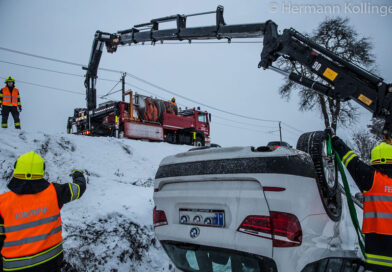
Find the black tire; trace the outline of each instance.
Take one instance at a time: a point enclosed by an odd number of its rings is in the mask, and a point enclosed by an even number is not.
[[[201,138],[200,137],[196,137],[194,145],[197,147],[201,147],[205,146]]]
[[[301,135],[298,140],[296,149],[306,152],[311,155],[315,169],[317,183],[321,199],[328,216],[334,221],[339,221],[341,216],[342,208],[342,200],[340,192],[338,189],[338,178],[337,165],[333,155],[329,156],[327,154],[327,143],[324,131],[316,131],[314,132],[309,132]]]

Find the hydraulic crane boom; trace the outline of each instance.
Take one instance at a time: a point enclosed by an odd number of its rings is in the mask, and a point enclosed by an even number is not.
[[[277,25],[270,20],[263,23],[232,25],[226,25],[223,16],[223,6],[218,6],[216,11],[185,15],[175,15],[151,20],[147,23],[136,25],[132,28],[112,34],[99,31],[96,32],[88,65],[85,79],[87,106],[88,110],[96,108],[96,86],[97,72],[104,44],[109,53],[114,53],[119,45],[127,45],[146,42],[183,41],[218,39],[227,39],[229,43],[233,38],[259,38],[264,37],[259,68],[270,69],[278,72],[286,76],[293,81],[334,99],[345,101],[351,99],[372,112],[375,117],[380,117],[386,120],[383,132],[385,136],[390,137],[392,133],[392,85],[385,83],[383,79],[371,73],[340,57],[312,41],[293,29],[285,29],[281,35],[277,33]],[[273,66],[273,62],[282,56],[307,67],[314,73],[328,84],[320,83],[296,73],[290,73]],[[216,24],[212,26],[196,27],[186,27],[187,17],[202,15],[216,12]],[[159,23],[176,20],[176,29],[159,29]]]
[[[218,6],[216,11],[207,12],[187,15],[175,15],[151,20],[147,23],[136,25],[132,28],[112,34],[98,31],[95,34],[88,66],[85,79],[87,106],[88,110],[96,108],[96,87],[97,72],[104,44],[109,53],[114,53],[119,45],[127,45],[139,43],[150,42],[154,43],[158,42],[178,40],[186,40],[190,42],[193,40],[226,39],[229,41],[233,38],[255,38],[263,36],[264,28],[264,23],[233,25],[226,25],[223,16],[223,6]],[[203,15],[212,13],[216,13],[216,24],[212,26],[186,28],[186,22],[187,17]],[[170,21],[176,21],[177,28],[160,30],[158,24]]]

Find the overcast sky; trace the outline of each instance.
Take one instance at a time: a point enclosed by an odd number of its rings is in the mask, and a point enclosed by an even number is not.
[[[185,14],[215,10],[217,5],[223,5],[226,24],[255,23],[273,19],[281,29],[292,27],[303,33],[310,33],[324,18],[339,16],[348,17],[350,22],[361,35],[372,38],[379,74],[388,82],[392,82],[391,32],[392,14],[376,8],[370,9],[369,5],[375,6],[392,5],[392,1],[263,1],[259,0],[229,1],[200,0],[196,1],[152,0],[69,0],[65,1],[51,0],[0,0],[1,15],[0,20],[0,47],[87,65],[94,33],[98,30],[113,33],[156,18],[176,14]],[[262,45],[258,44],[193,44],[120,47],[115,55],[104,52],[100,67],[124,71],[187,97],[224,110],[261,119],[284,121],[282,128],[284,140],[295,146],[299,135],[303,132],[323,129],[323,123],[319,112],[299,112],[298,107],[298,98],[295,93],[289,101],[283,100],[277,92],[284,78],[270,70],[264,71],[257,68]],[[65,132],[67,117],[73,115],[73,108],[85,106],[84,71],[79,67],[26,56],[0,49],[0,80],[10,75],[14,77],[21,94],[23,109],[21,116],[22,129],[51,132]],[[225,146],[234,145],[264,145],[269,141],[279,139],[277,122],[259,122],[236,117],[204,107],[201,108],[212,113],[212,141]],[[153,93],[168,100],[173,96],[127,76],[127,83],[134,85],[133,90],[145,94]],[[354,129],[363,129],[372,116],[368,111],[361,110],[360,122],[348,129],[339,129],[338,134],[347,138]],[[209,15],[198,19],[189,17],[188,26],[211,25],[215,23],[215,16]],[[333,13],[328,7],[320,13],[305,14],[304,5],[317,4],[334,5]],[[99,80],[97,87],[98,96],[105,94],[114,86],[115,82]],[[76,76],[59,74],[15,65],[9,63],[26,65],[80,75]],[[98,76],[105,79],[119,80],[122,74],[99,71]],[[70,93],[28,84],[21,81],[77,92],[81,94]],[[177,103],[191,107],[198,105],[177,97]],[[108,98],[115,100],[122,96],[118,93]]]

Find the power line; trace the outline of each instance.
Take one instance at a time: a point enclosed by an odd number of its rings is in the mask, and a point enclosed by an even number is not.
[[[1,47],[0,46],[0,50],[2,50],[10,52],[24,55],[37,58],[43,59],[47,60],[61,63],[70,65],[83,67],[83,65],[81,64],[67,61],[51,58],[42,56],[33,54],[20,51],[12,49]]]
[[[39,70],[56,73],[61,74],[78,77],[84,77],[84,75],[82,75],[71,73],[55,70],[45,68],[34,66],[27,65],[11,62],[0,60],[1,63],[4,63],[13,65],[27,68]],[[117,80],[108,79],[104,78],[98,78],[98,80],[109,81],[113,82],[117,82]]]
[[[71,62],[54,58],[47,57],[39,55],[29,53],[16,50],[2,47],[0,47],[0,50],[2,50],[14,53],[23,55],[37,58],[60,63],[76,66],[83,68],[85,65],[79,63]],[[116,70],[103,68],[98,68],[99,70],[118,73],[122,73],[124,72]]]
[[[214,118],[216,118],[232,122],[244,125],[248,125],[253,127],[257,127],[272,128],[277,128],[273,126],[266,126],[254,124],[243,122],[238,121],[229,119],[227,118],[222,117],[218,115],[214,114]]]
[[[210,106],[204,103],[188,98],[177,93],[169,90],[165,88],[159,86],[153,83],[143,79],[137,76],[127,72],[127,76],[131,77],[146,84],[161,90],[168,93],[172,94],[192,102],[227,114],[253,120],[265,122],[280,122],[277,120],[271,120],[252,117],[234,113],[217,108],[213,106]],[[56,62],[82,67],[84,67],[84,65],[78,63],[61,60],[53,58],[46,57],[34,54],[24,52],[8,48],[0,47],[0,50],[2,50],[15,53],[24,55],[43,59]],[[123,73],[125,72],[116,70],[104,68],[99,68],[99,70],[119,73]]]
[[[127,83],[124,84],[127,85],[131,87],[133,87],[140,90],[151,94],[161,99],[165,100],[165,98],[155,93],[145,89],[133,84]],[[185,106],[184,104],[183,106]]]
[[[120,80],[118,81],[117,82],[112,88],[111,88],[109,92],[106,92],[108,93],[100,97],[101,98],[103,98],[111,94],[113,93],[111,93],[116,86],[122,81]]]
[[[282,122],[282,124],[291,129],[296,131],[300,133],[305,133],[305,132],[296,128],[292,126],[287,124],[288,123]]]
[[[195,100],[181,95],[176,92],[167,89],[159,86],[153,83],[143,79],[131,73],[127,72],[127,76],[131,77],[146,84],[158,89],[189,101],[217,111],[225,113],[231,115],[247,119],[252,120],[264,122],[273,122],[275,123],[280,121],[278,120],[274,120],[257,118],[240,114],[238,114],[220,109],[216,107],[207,105],[207,104]],[[29,53],[16,50],[2,47],[0,47],[0,50],[11,52],[24,55],[43,59],[75,66],[84,67],[84,65],[78,63],[52,58],[47,57]],[[119,73],[123,73],[125,72],[116,70],[104,68],[99,68],[99,70]],[[294,128],[283,122],[287,127],[288,127],[299,132],[303,132],[295,128]],[[211,42],[214,43],[220,43],[218,42]],[[201,43],[200,41],[196,43]],[[254,43],[256,42],[251,42]]]
[[[159,86],[153,83],[138,77],[132,74],[127,72],[127,76],[131,77],[146,84],[158,89],[176,96],[181,98],[192,102],[203,106],[211,109],[231,115],[253,120],[265,122],[273,122],[275,123],[280,121],[276,120],[272,120],[257,118],[249,116],[238,114],[224,110],[218,108],[213,106],[210,106],[206,104],[199,101],[193,100],[195,99],[188,98],[178,93]]]
[[[84,95],[84,93],[72,91],[70,90],[59,88],[51,86],[43,85],[35,83],[25,81],[21,80],[18,80],[18,84],[19,83],[36,86],[53,90],[62,91],[60,92],[65,92],[73,94]],[[272,134],[278,131],[279,130],[273,131],[264,131],[250,128],[235,126],[230,124],[226,124],[218,122],[213,122],[219,125],[232,127],[235,128],[242,129],[250,131],[258,132],[266,134]],[[222,119],[232,121],[232,120],[227,119],[216,116],[217,118],[221,118]],[[121,89],[111,93],[112,94],[121,91]],[[0,78],[5,79],[7,79],[3,77],[0,77]],[[109,100],[109,99],[104,98],[104,99]],[[265,126],[263,127],[267,127],[269,126]]]
[[[212,109],[231,115],[253,120],[265,122],[280,122],[277,120],[271,120],[252,117],[234,113],[217,108],[213,106],[210,106],[204,103],[188,98],[177,93],[169,90],[165,88],[159,86],[153,83],[143,79],[137,76],[127,72],[127,76],[131,77],[146,84],[161,90],[168,93],[172,94],[192,102],[206,107]],[[78,63],[61,60],[53,58],[46,57],[34,54],[24,52],[8,48],[0,47],[0,50],[2,50],[15,53],[24,55],[43,59],[62,63],[82,67],[84,67],[84,65]],[[122,71],[114,70],[113,69],[99,68],[100,70],[119,73],[123,73]]]
[[[70,90],[60,88],[44,85],[39,84],[35,83],[27,82],[26,81],[18,80],[18,83],[26,84],[36,86],[50,89],[65,92],[75,94],[81,95],[85,95],[85,94],[81,92],[77,92]],[[3,77],[0,77],[0,78],[5,79],[7,79]]]
[[[227,126],[239,129],[249,130],[250,131],[258,132],[266,134],[271,134],[274,132],[265,131],[254,129],[248,128],[237,126],[232,125],[230,124],[226,124],[218,122],[214,122],[214,124],[222,125],[223,126]]]

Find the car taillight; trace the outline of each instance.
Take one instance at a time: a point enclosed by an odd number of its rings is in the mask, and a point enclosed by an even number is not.
[[[272,239],[271,232],[271,221],[269,216],[264,216],[250,215],[252,216],[247,216],[237,230],[237,231],[265,238]],[[265,235],[265,234],[269,234],[270,235]]]
[[[275,212],[271,211],[269,216],[265,216],[251,215],[246,217],[237,230],[237,231],[252,235],[273,240],[273,247],[290,247],[297,246],[301,245],[302,239],[302,230],[299,221],[295,215],[287,213],[281,212]]]
[[[272,220],[273,236],[274,236],[273,241],[273,246],[278,247],[286,247],[299,246],[302,241],[302,231],[301,226],[298,219],[295,215],[287,213],[279,212],[270,212]]]
[[[157,210],[155,206],[153,212],[153,221],[154,227],[158,227],[161,226],[166,225],[168,224],[166,216],[164,211],[162,210]]]

